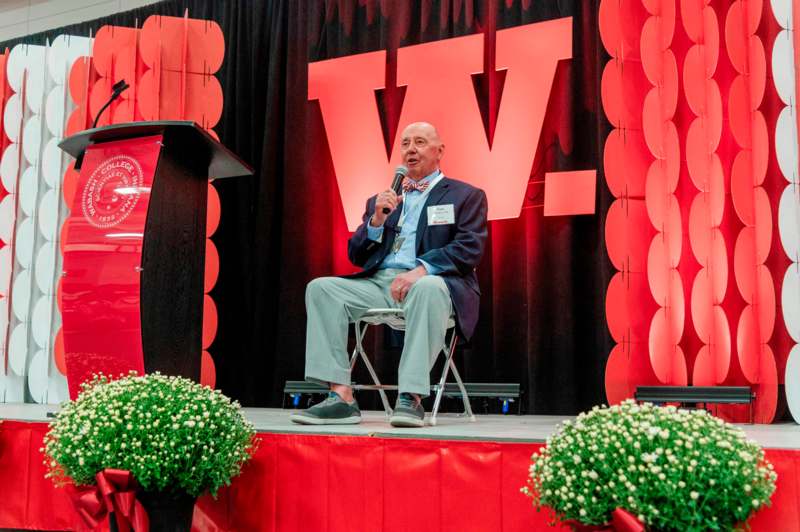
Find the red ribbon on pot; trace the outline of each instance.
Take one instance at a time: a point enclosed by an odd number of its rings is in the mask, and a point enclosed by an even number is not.
[[[579,532],[644,532],[645,528],[644,524],[628,511],[622,508],[618,508],[612,512],[612,522],[601,525],[586,525],[574,520],[564,522],[565,525],[571,526],[574,531]]]
[[[130,471],[108,468],[96,474],[97,486],[75,487],[72,497],[78,513],[87,529],[94,530],[110,512],[114,513],[119,532],[130,532],[131,528],[137,532],[149,532],[149,519],[143,505],[135,498],[138,485]]]

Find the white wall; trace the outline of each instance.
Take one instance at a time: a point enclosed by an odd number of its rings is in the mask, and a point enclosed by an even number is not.
[[[6,40],[114,14],[157,2],[159,0],[0,0],[0,41]]]

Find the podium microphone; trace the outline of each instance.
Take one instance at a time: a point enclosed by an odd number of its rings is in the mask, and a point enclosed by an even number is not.
[[[408,168],[403,165],[401,165],[396,168],[394,177],[392,183],[391,188],[395,193],[395,194],[399,195],[402,189],[403,180],[407,177],[408,173]],[[392,211],[389,208],[385,207],[383,209],[383,214],[388,214]]]
[[[123,92],[130,87],[124,79],[113,85],[112,90],[112,94],[110,98],[103,106],[97,114],[92,125],[92,129],[96,128],[99,119],[102,114],[111,104],[114,101],[120,96],[122,92]]]

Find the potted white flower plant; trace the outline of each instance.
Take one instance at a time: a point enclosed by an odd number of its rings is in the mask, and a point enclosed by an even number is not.
[[[153,530],[189,530],[195,499],[206,491],[215,495],[220,487],[229,484],[255,450],[254,427],[243,416],[239,405],[219,392],[184,378],[167,376],[156,373],[143,376],[132,374],[114,381],[100,374],[82,385],[82,391],[76,399],[65,404],[52,423],[44,440],[43,450],[49,477],[58,485],[74,485],[79,513],[89,527],[113,510],[112,528],[116,523],[122,528],[130,525]],[[135,497],[136,505],[130,505],[131,497]]]
[[[758,444],[746,438],[742,430],[701,410],[682,410],[671,406],[661,407],[629,400],[617,406],[595,408],[562,425],[541,450],[532,456],[528,485],[521,490],[533,499],[536,509],[549,508],[553,514],[553,521],[572,525],[574,529],[591,530],[613,529],[616,521],[638,521],[642,529],[654,531],[681,531],[730,530],[743,526],[754,512],[770,503],[777,476]]]

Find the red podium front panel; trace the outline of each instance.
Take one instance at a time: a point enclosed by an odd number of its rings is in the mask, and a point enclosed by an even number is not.
[[[140,304],[140,278],[144,231],[151,188],[161,146],[161,135],[95,144],[86,150],[80,174],[80,179],[63,235],[63,272],[61,293],[65,358],[70,397],[75,398],[83,382],[98,372],[113,376],[133,370],[144,374]]]

